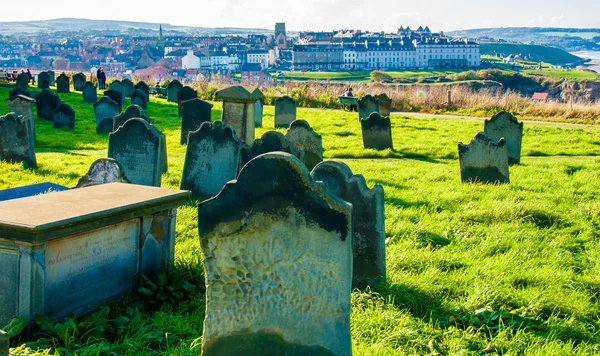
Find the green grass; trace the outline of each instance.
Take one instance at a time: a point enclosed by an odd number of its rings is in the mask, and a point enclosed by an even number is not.
[[[542,32],[541,34],[549,36],[555,36],[562,37],[566,36],[573,37],[579,37],[583,39],[591,40],[595,37],[599,37],[600,36],[600,32],[591,31],[589,32],[581,32],[578,31],[574,32]]]
[[[545,62],[557,65],[574,63],[583,60],[561,49],[551,47],[536,45],[517,44],[507,43],[480,43],[480,53],[483,55],[490,55],[501,54],[506,55],[513,54],[520,54],[524,56],[528,56],[533,62]]]
[[[543,70],[522,70],[521,72],[528,74],[550,76],[556,78],[572,79],[583,80],[594,80],[599,78],[599,75],[597,73],[588,71],[573,70],[563,69],[545,69]]]
[[[357,114],[335,110],[299,109],[298,117],[307,120],[323,137],[324,157],[344,160],[356,174],[363,174],[370,186],[377,183],[384,185],[387,245],[387,283],[371,290],[355,290],[352,295],[351,329],[354,355],[470,355],[493,354],[526,355],[588,355],[600,353],[600,276],[600,128],[525,124],[522,164],[510,167],[511,185],[460,184],[456,143],[469,141],[483,126],[482,122],[392,116],[394,150],[363,150]],[[37,169],[25,169],[22,164],[0,163],[0,189],[47,181],[73,187],[95,159],[107,156],[107,135],[95,135],[92,105],[83,103],[79,93],[59,95],[77,111],[75,130],[54,130],[49,122],[37,120]],[[201,341],[205,298],[201,290],[175,306],[164,306],[158,311],[144,314],[137,328],[122,331],[113,337],[58,349],[42,349],[36,354],[123,355],[197,355]],[[176,234],[176,273],[200,285],[204,281],[197,227],[195,203],[191,202],[178,210]],[[153,98],[147,111],[167,137],[170,171],[163,176],[163,187],[178,188],[186,147],[179,145],[180,121],[174,104]],[[256,131],[258,136],[273,128],[273,107],[265,106],[264,127]],[[14,350],[16,355],[35,354],[22,346]],[[220,103],[214,103],[213,120],[220,118]],[[4,101],[0,101],[0,113],[8,110]],[[0,88],[0,96],[7,97],[8,89]]]

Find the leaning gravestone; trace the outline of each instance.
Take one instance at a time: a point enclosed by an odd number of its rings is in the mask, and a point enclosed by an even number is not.
[[[56,85],[55,84],[55,72],[53,71],[47,71],[49,81],[49,85],[52,86]]]
[[[379,102],[380,108],[380,112],[381,116],[388,117],[390,116],[391,112],[392,99],[385,93],[382,93],[376,96]]]
[[[304,159],[305,153],[302,149],[297,149],[281,132],[275,131],[268,131],[263,134],[260,139],[256,139],[251,146],[246,146],[242,148],[242,166],[246,164],[254,158],[260,155],[271,152],[283,152],[291,154],[303,161]]]
[[[134,85],[132,81],[128,78],[126,78],[122,80],[121,81],[122,86],[123,84],[125,97],[131,97],[134,91]]]
[[[33,115],[33,110],[32,110],[35,100],[27,96],[21,95],[16,95],[5,100],[11,112],[15,113],[16,116],[22,116],[29,121],[34,141],[36,137],[35,126],[35,121]]]
[[[29,122],[29,120],[21,116],[17,117],[11,113],[4,116],[0,116],[0,160],[12,162],[24,162],[30,167],[36,167],[36,159],[34,141]]]
[[[148,108],[147,107],[146,95],[140,90],[138,89],[137,88],[131,96],[131,103],[139,106],[144,109]]]
[[[141,82],[136,83],[134,87],[134,91],[137,90],[139,90],[143,92],[146,97],[146,102],[149,103],[150,99],[150,89],[148,85],[143,81],[139,81]]]
[[[133,104],[129,106],[124,111],[114,117],[113,122],[113,131],[117,131],[118,127],[123,125],[126,121],[132,118],[140,118],[146,120],[149,124],[154,124],[154,120],[147,115],[142,108],[138,105]]]
[[[160,187],[162,170],[162,161],[161,152],[163,152],[161,134],[155,127],[142,119],[135,118],[129,120],[115,131],[109,134],[108,157],[114,159],[120,164],[123,169],[123,173],[131,183],[143,185]]]
[[[170,81],[167,88],[167,100],[170,102],[178,102],[177,92],[178,94],[178,92],[183,86],[177,79]]]
[[[202,344],[202,355],[328,355],[349,356],[352,352],[349,318],[352,270],[352,206],[329,194],[323,185],[312,180],[306,167],[295,157],[284,153],[272,153],[257,157],[242,169],[237,180],[230,181],[215,198],[200,203],[198,207],[198,227],[204,262],[206,285],[206,307]]]
[[[369,117],[373,113],[380,113],[380,107],[379,100],[375,97],[374,97],[369,94],[358,100],[358,108],[359,120],[365,119]]]
[[[125,99],[125,88],[121,81],[116,80],[110,84],[109,89],[112,90],[116,91],[120,93],[121,93],[121,101],[122,103]]]
[[[486,135],[494,141],[499,141],[502,137],[506,142],[506,148],[507,146],[509,164],[520,164],[521,151],[523,131],[523,123],[518,121],[516,117],[507,112],[502,112],[495,115],[490,119],[484,121],[484,131]]]
[[[33,98],[32,94],[27,90],[19,86],[16,86],[14,90],[9,91],[9,97],[14,97],[20,95],[26,96],[32,98]]]
[[[187,142],[189,132],[198,130],[204,122],[211,122],[211,112],[212,104],[204,101],[198,98],[187,100],[182,102],[182,124],[181,129],[180,144],[186,144]]]
[[[353,239],[353,286],[357,288],[363,288],[367,286],[375,286],[386,281],[386,273],[384,195],[383,187],[377,183],[373,188],[369,189],[363,175],[354,175],[347,165],[339,161],[324,161],[314,168],[311,175],[314,180],[323,182],[331,194],[347,202],[352,204]]]
[[[37,84],[38,88],[43,89],[45,89],[49,88],[50,84],[50,76],[48,72],[40,72],[37,78],[38,82]]]
[[[198,98],[198,94],[196,90],[188,86],[185,86],[180,89],[179,89],[177,93],[178,107],[178,115],[180,116],[182,115],[182,111],[183,109],[181,103],[184,101],[193,99]]]
[[[460,143],[458,145],[461,181],[466,182],[505,183],[509,183],[509,174],[508,153],[505,140],[501,139],[496,143],[483,132],[479,132],[471,142],[467,145]]]
[[[263,101],[261,100],[257,100],[255,103],[255,114],[254,118],[255,122],[255,127],[262,127],[263,111]]]
[[[305,153],[304,162],[308,169],[311,170],[319,163],[323,161],[322,144],[322,137],[312,129],[306,120],[295,120],[290,124],[285,137],[293,144],[295,148],[303,150]]]
[[[118,111],[120,112],[122,111],[122,107],[123,97],[122,93],[116,90],[111,89],[109,90],[104,91],[104,96],[106,96],[113,100],[113,101],[117,103],[118,107]]]
[[[94,105],[94,109],[96,124],[96,133],[110,133],[113,128],[113,118],[119,114],[119,107],[117,103],[108,96],[102,96]]]
[[[54,111],[58,106],[61,102],[58,95],[53,92],[49,89],[43,89],[36,97],[36,101],[37,117],[47,120],[53,120],[54,115]]]
[[[56,89],[58,93],[69,93],[70,91],[70,80],[68,76],[64,73],[61,73],[56,79]]]
[[[245,143],[250,144],[254,141],[255,131],[255,111],[254,106],[257,100],[264,100],[264,96],[259,90],[255,90],[251,93],[242,86],[233,86],[216,92],[216,98],[223,101],[223,107],[221,119],[225,124],[233,127],[236,133]]]
[[[67,127],[74,130],[75,118],[75,112],[69,105],[65,103],[61,103],[54,111],[53,124],[53,128],[60,128]]]
[[[281,127],[288,128],[291,123],[296,120],[297,105],[296,101],[292,98],[288,96],[282,96],[284,97],[277,98],[274,103],[275,107],[275,127]]]
[[[90,82],[86,82],[83,87],[82,89],[83,101],[87,103],[94,103],[98,100],[97,95],[97,90],[96,86],[92,83]]]
[[[86,78],[85,74],[81,73],[76,73],[72,78],[74,90],[77,91],[82,91],[84,86],[86,82]]]
[[[393,150],[393,146],[390,117],[382,117],[379,113],[373,112],[367,119],[361,119],[362,134],[363,140],[364,148],[371,148],[380,150],[389,148]]]
[[[86,175],[79,179],[77,186],[74,188],[82,188],[97,185],[117,182],[122,183],[129,183],[122,173],[122,170],[118,163],[114,160],[109,158],[101,158],[92,163]]]
[[[30,78],[28,74],[23,72],[23,73],[18,74],[16,78],[16,86],[19,86],[23,88],[24,89],[28,89],[29,85]]]
[[[198,130],[189,133],[180,189],[189,190],[196,199],[206,199],[218,194],[227,182],[236,178],[240,163],[243,143],[235,134],[234,130],[230,126],[224,125],[222,121],[217,121],[213,123],[209,122],[203,123]]]

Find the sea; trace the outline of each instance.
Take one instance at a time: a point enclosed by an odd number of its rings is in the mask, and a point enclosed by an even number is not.
[[[600,51],[577,51],[573,52],[570,52],[570,53],[579,57],[587,59],[591,59],[592,61],[588,67],[589,68],[595,71],[600,73]]]

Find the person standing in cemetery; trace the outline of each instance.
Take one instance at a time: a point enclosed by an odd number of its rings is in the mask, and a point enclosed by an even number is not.
[[[99,89],[105,89],[106,81],[106,75],[103,69],[103,67],[100,67],[98,70],[97,74]]]
[[[35,84],[35,79],[31,72],[29,68],[27,68],[26,72],[29,77],[31,83],[34,84]]]

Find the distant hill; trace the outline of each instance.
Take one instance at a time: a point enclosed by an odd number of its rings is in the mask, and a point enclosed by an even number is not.
[[[538,62],[544,62],[559,65],[563,65],[580,63],[585,60],[558,48],[536,45],[517,44],[505,43],[480,43],[480,51],[482,55],[498,55],[507,56],[511,54],[520,54],[523,56],[527,56],[531,61]]]

